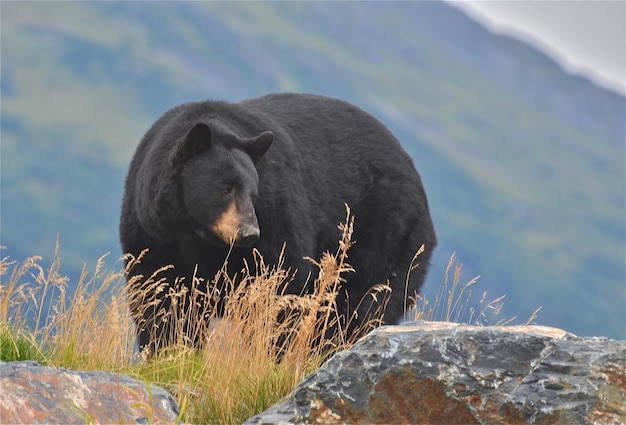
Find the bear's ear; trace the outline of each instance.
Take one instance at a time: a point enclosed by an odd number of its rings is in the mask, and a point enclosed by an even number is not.
[[[210,128],[205,123],[198,123],[182,138],[178,140],[172,156],[172,161],[174,164],[178,164],[203,152],[208,150],[212,144],[211,142],[212,136]]]
[[[244,148],[245,152],[249,155],[255,164],[263,157],[271,145],[274,139],[274,134],[270,131],[266,131],[258,136],[245,141]]]

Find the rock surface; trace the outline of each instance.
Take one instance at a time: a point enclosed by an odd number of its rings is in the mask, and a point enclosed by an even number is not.
[[[335,356],[305,380],[285,399],[265,412],[247,420],[249,424],[323,423],[508,424],[626,424],[626,342],[599,338],[581,338],[558,329],[536,326],[514,327],[479,327],[437,322],[414,322],[400,326],[379,328],[350,349]],[[175,423],[179,413],[174,398],[162,389],[128,377],[104,372],[81,372],[45,367],[33,362],[0,363],[0,424],[81,423],[129,423],[150,424]]]
[[[31,361],[6,363],[0,361],[0,424],[52,424],[123,423],[150,424],[175,423],[179,413],[174,398],[164,390],[155,386],[148,387],[145,383],[123,375],[101,372],[83,372],[45,367]]]
[[[338,354],[305,380],[285,399],[265,412],[249,419],[247,424],[332,423],[496,424],[624,424],[626,420],[626,343],[602,338],[581,338],[558,329],[537,326],[511,327],[479,327],[437,322],[413,322],[401,326],[380,328],[348,350]]]

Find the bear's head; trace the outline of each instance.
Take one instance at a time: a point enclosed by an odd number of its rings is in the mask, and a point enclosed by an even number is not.
[[[251,138],[242,138],[220,127],[210,128],[207,124],[199,123],[193,126],[184,137],[178,140],[170,158],[173,167],[178,170],[177,185],[177,198],[184,215],[183,219],[190,229],[205,242],[231,244],[238,247],[249,247],[257,241],[260,235],[260,231],[254,205],[258,194],[259,179],[256,164],[266,153],[273,141],[273,133],[267,131]]]

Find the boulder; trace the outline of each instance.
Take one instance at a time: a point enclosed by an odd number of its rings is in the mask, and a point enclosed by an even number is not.
[[[160,388],[123,375],[101,372],[82,372],[41,366],[34,361],[0,363],[0,424],[40,424],[44,423],[57,424],[118,423],[152,424],[175,423],[179,413],[175,400],[169,393]]]
[[[626,420],[626,376],[625,371],[626,343],[598,337],[582,338],[558,329],[536,326],[480,327],[438,322],[412,322],[400,326],[379,328],[346,351],[337,354],[306,379],[286,398],[266,411],[249,419],[248,424],[322,423],[327,424],[349,423],[482,424],[624,424]]]

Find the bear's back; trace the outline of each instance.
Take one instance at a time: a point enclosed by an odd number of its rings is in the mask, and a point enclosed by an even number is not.
[[[396,148],[400,148],[400,144],[384,125],[379,120],[356,106],[342,100],[311,94],[281,93],[263,96],[237,103],[255,115],[265,116],[286,130],[300,143],[309,142],[317,146],[332,143],[354,143],[354,137],[358,135],[358,142],[363,143],[373,142],[376,138],[385,140],[387,147],[390,140]],[[372,147],[377,147],[374,142]]]
[[[341,100],[317,95],[305,94],[284,93],[268,95],[240,102],[234,105],[240,106],[248,113],[270,128],[264,128],[275,132],[275,146],[270,149],[268,159],[295,167],[304,166],[303,174],[321,184],[337,184],[338,174],[345,176],[368,175],[374,176],[384,174],[392,179],[393,175],[414,181],[421,187],[421,182],[412,160],[392,133],[378,119],[354,105]]]

